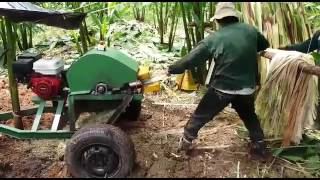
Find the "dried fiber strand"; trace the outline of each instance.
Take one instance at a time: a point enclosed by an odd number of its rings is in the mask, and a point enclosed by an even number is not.
[[[282,146],[287,146],[291,143],[299,144],[302,137],[302,135],[305,128],[311,127],[316,117],[316,108],[318,101],[318,85],[317,77],[306,73],[302,73],[298,66],[302,63],[307,63],[315,66],[313,56],[294,51],[286,51],[274,49],[268,49],[266,50],[275,53],[268,70],[265,84],[262,86],[255,103],[256,112],[266,135],[266,136],[276,138],[283,138]]]

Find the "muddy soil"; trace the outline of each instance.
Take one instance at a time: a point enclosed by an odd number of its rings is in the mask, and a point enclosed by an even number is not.
[[[122,121],[118,124],[132,139],[134,143],[137,156],[135,168],[129,177],[161,177],[165,178],[174,177],[297,177],[304,176],[295,171],[285,168],[284,162],[277,160],[272,163],[264,164],[254,161],[249,160],[247,156],[247,142],[238,136],[236,130],[236,126],[243,124],[236,113],[228,107],[202,129],[199,134],[199,138],[194,142],[195,150],[188,155],[181,155],[176,152],[179,138],[183,130],[183,128],[196,106],[192,105],[154,105],[155,101],[166,99],[165,95],[149,95],[143,102],[142,114],[137,122]],[[71,177],[63,160],[64,146],[68,140],[18,140],[4,135],[0,135],[0,177],[34,177],[41,178],[64,177]],[[0,79],[0,111],[8,111],[12,108],[8,91],[7,79]],[[20,101],[23,108],[34,106],[31,101],[32,92],[21,85],[19,87]],[[45,114],[41,121],[41,126],[46,127],[50,127],[52,118],[49,114]],[[23,118],[25,128],[30,128],[32,124],[33,116]],[[12,120],[0,122],[4,124],[12,125]]]

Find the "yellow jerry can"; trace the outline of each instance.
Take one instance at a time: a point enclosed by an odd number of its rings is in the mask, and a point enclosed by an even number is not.
[[[176,79],[176,83],[178,87],[178,89],[184,90],[191,91],[197,90],[198,85],[195,83],[190,70],[187,70],[182,74],[177,75]]]
[[[148,66],[139,66],[138,75],[138,79],[141,80],[145,80],[150,79],[150,67]]]
[[[155,92],[160,91],[160,82],[158,81],[159,82],[154,82],[149,84],[145,84],[143,87],[143,91],[144,93]]]

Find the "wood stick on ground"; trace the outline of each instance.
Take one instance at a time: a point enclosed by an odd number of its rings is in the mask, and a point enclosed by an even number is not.
[[[302,72],[318,76],[320,76],[320,67],[318,66],[313,66],[307,63],[301,63],[299,66],[299,68]],[[275,53],[266,51],[263,51],[260,55],[266,58],[271,60],[275,55]]]
[[[199,132],[203,135],[209,135],[215,132],[213,131],[216,130],[220,130],[236,126],[237,125],[239,124],[230,124],[232,125],[224,126],[214,127],[209,130],[202,131],[201,133],[201,131]]]
[[[301,169],[294,168],[286,165],[284,165],[284,167],[292,170],[296,170],[295,171],[303,173],[304,175],[308,177],[312,177],[309,173]]]
[[[171,129],[159,132],[160,133],[155,133],[161,135],[166,135],[170,134],[172,135],[177,134],[181,134],[183,132],[183,128],[180,128],[176,129]],[[214,130],[218,128],[219,130],[235,126],[238,124],[231,124],[233,125],[224,126],[220,127],[222,126],[212,128],[209,130],[207,130],[200,133],[206,135],[207,135],[211,133]]]
[[[165,105],[170,106],[195,106],[195,107],[199,104],[188,104],[174,103],[170,103],[160,102],[156,102],[151,104],[158,105],[160,105],[167,106]]]
[[[230,145],[223,145],[219,146],[203,146],[195,147],[195,149],[200,150],[207,150],[210,149],[208,150],[213,149],[222,149],[230,147]]]
[[[163,110],[162,123],[162,127],[166,126],[165,125],[166,116],[165,118],[166,115],[165,110],[166,109],[166,105],[163,106]]]
[[[245,152],[234,152],[228,151],[221,149],[221,151],[232,154],[246,155],[249,153]]]
[[[157,133],[157,134],[161,134],[160,135],[162,134],[165,135],[172,134],[170,135],[177,134],[181,134],[183,132],[183,128],[178,128],[180,129],[171,129]]]
[[[239,173],[240,169],[240,161],[238,161],[237,168],[237,178],[240,178],[240,171]]]
[[[303,174],[307,177],[312,177],[312,175],[310,173],[305,170],[305,168],[300,165],[301,164],[296,162],[296,165],[301,169]]]

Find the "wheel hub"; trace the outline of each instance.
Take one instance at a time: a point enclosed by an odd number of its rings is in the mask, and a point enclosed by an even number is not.
[[[88,148],[84,151],[82,159],[82,163],[87,171],[94,175],[94,176],[101,177],[108,177],[114,173],[117,169],[119,165],[119,158],[117,154],[111,149],[108,147],[99,145],[95,145]]]

